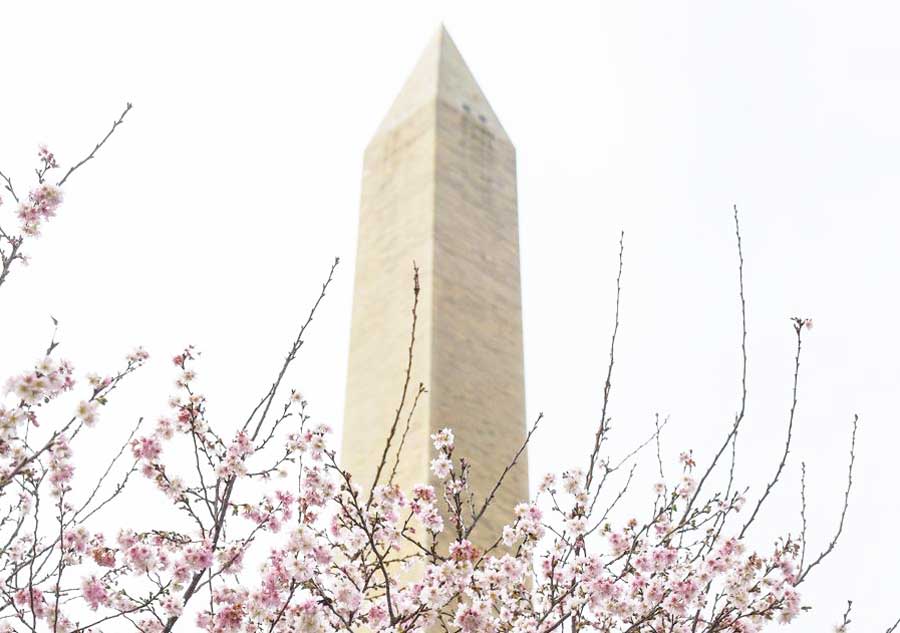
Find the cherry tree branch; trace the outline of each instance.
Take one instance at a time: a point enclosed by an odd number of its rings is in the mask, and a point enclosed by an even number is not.
[[[795,318],[794,323],[796,342],[792,394],[792,401],[788,417],[787,434],[782,455],[773,477],[768,483],[764,492],[759,499],[752,513],[739,534],[739,538],[743,538],[749,528],[756,519],[763,504],[777,483],[784,468],[790,449],[797,402],[798,381],[802,343],[802,330],[810,320]]]
[[[86,163],[94,158],[96,154],[112,135],[118,127],[123,123],[126,116],[132,108],[132,103],[128,102],[118,119],[115,120],[111,128],[103,138],[97,143],[93,149],[87,156],[68,169],[63,178],[58,181],[57,186],[61,187],[74,172]]]
[[[615,355],[615,345],[619,324],[620,299],[621,295],[621,281],[623,266],[624,238],[624,230],[620,234],[618,261],[618,270],[616,282],[616,295],[614,325],[610,343],[609,362],[607,369],[607,374],[603,390],[603,401],[599,425],[595,435],[593,449],[590,456],[585,482],[585,487],[588,491],[593,480],[595,464],[598,457],[602,441],[607,429],[607,410],[611,388],[611,380]]]
[[[380,478],[383,469],[386,464],[388,455],[405,403],[411,377],[417,320],[417,310],[420,290],[419,269],[415,262],[413,262],[413,277],[414,283],[413,292],[412,321],[404,381],[400,401],[387,437],[383,451],[369,493],[369,503]]]
[[[847,484],[844,494],[844,499],[837,529],[833,537],[826,547],[814,561],[808,565],[805,569],[801,569],[796,585],[800,585],[807,577],[811,570],[820,564],[834,549],[842,533],[843,528],[849,504],[849,496],[852,488],[853,480],[853,469],[855,461],[855,451],[856,437],[858,426],[858,415],[854,415],[852,422],[852,430],[850,448],[849,452],[850,458],[848,469]]]

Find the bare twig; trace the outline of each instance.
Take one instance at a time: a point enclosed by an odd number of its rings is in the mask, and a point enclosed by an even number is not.
[[[602,526],[612,511],[627,492],[630,486],[637,464],[633,464],[629,472],[626,482],[613,500],[609,505],[602,516],[596,521],[594,526],[586,531],[584,536],[586,537]],[[596,502],[596,498],[595,496],[594,502]],[[590,516],[590,511],[587,516]],[[593,508],[593,503],[591,507]]]
[[[143,418],[140,417],[117,453],[110,462],[106,469],[97,482],[93,490],[90,494],[85,502],[74,512],[73,519],[77,519],[78,515],[82,513],[88,506],[92,502],[115,465],[121,457],[124,452],[130,444],[133,437],[143,423]],[[120,486],[117,490],[121,490]]]
[[[117,127],[123,123],[125,117],[132,108],[132,103],[129,102],[117,120],[113,124],[110,130],[88,155],[69,169],[57,185],[61,187],[72,174],[79,168],[89,161],[93,159],[97,151],[102,147],[115,131]]]
[[[739,534],[739,538],[743,538],[745,534],[756,518],[761,507],[777,483],[784,468],[790,449],[794,421],[797,404],[797,393],[802,341],[802,331],[806,320],[795,318],[794,325],[796,336],[796,349],[792,393],[792,401],[789,413],[786,438],[782,455],[773,477],[768,483],[764,492],[759,499],[752,513]]]
[[[852,607],[852,600],[847,600],[847,607],[843,615],[841,624],[836,628],[836,633],[847,633],[851,621],[849,617]]]
[[[616,300],[614,326],[610,344],[609,361],[603,393],[603,401],[600,422],[594,440],[594,446],[590,458],[584,487],[589,490],[593,479],[595,466],[601,444],[607,428],[607,410],[611,388],[611,380],[614,363],[615,345],[619,324],[621,281],[623,266],[624,238],[624,230],[620,234],[618,272],[616,282]]]
[[[891,626],[887,629],[885,633],[895,633],[898,629],[899,626],[900,628],[900,618],[898,618],[898,620]]]
[[[795,585],[801,584],[806,578],[811,570],[821,563],[833,550],[842,532],[849,503],[849,496],[852,486],[852,480],[853,468],[855,460],[855,451],[856,435],[858,427],[858,415],[854,415],[852,423],[852,430],[850,450],[850,460],[848,470],[848,481],[844,496],[844,501],[836,533],[823,552],[804,570],[800,569],[800,574]]]
[[[663,428],[668,424],[669,419],[667,416],[661,425],[657,416],[655,422],[655,429],[651,435],[644,441],[639,444],[618,461],[614,466],[610,467],[607,462],[604,462],[604,473],[596,489],[592,500],[587,512],[588,517],[592,514],[606,480],[609,475],[619,470],[642,450],[656,439],[657,445],[657,457],[659,461],[660,473],[662,473],[662,468],[659,441],[659,435]],[[629,482],[633,474],[634,465],[629,476]],[[626,492],[623,490],[620,496]]]
[[[419,275],[419,268],[413,261],[414,279],[414,293],[412,311],[412,322],[405,375],[400,402],[386,440],[381,459],[377,468],[376,473],[369,492],[369,503],[380,478],[383,469],[386,464],[388,455],[405,403],[411,376],[417,319],[417,310],[420,290]]]
[[[659,414],[657,413],[655,418],[656,436],[655,434],[656,444],[656,454],[658,466],[658,470],[660,477],[660,482],[664,484],[665,479],[662,456],[661,441],[661,427],[659,421]],[[666,422],[669,421],[667,417]]]
[[[394,464],[388,481],[388,485],[392,484],[397,472],[399,466],[400,460],[407,436],[411,425],[411,421],[417,407],[417,404],[421,395],[427,392],[423,383],[419,383],[418,389],[414,400],[409,412],[395,458]]]
[[[12,182],[10,177],[9,177],[0,170],[0,178],[5,182],[4,187],[13,197],[17,204],[20,201],[13,187]]]
[[[505,468],[479,510],[473,517],[471,524],[465,532],[465,537],[470,534],[493,501],[504,480],[507,475],[515,466],[527,447],[533,434],[536,430],[543,417],[543,413],[540,413],[528,432],[524,441],[509,464]]]
[[[51,337],[51,341],[48,346],[45,352],[45,356],[50,356],[54,350],[60,343],[56,340],[56,336],[58,329],[58,320],[51,315],[50,317],[53,323],[54,327],[53,333]]]
[[[805,561],[807,539],[806,499],[806,469],[805,462],[801,462],[801,520],[802,524],[801,533],[801,554],[799,567],[802,571]]]
[[[681,524],[686,520],[707,479],[714,469],[728,445],[734,441],[740,426],[745,416],[747,399],[747,373],[748,359],[746,343],[747,337],[747,323],[743,273],[744,261],[742,250],[742,243],[737,205],[733,206],[737,244],[739,281],[739,294],[741,306],[742,333],[741,340],[742,369],[740,409],[736,415],[734,423],[724,442],[699,481],[693,494],[687,504],[682,517]]]

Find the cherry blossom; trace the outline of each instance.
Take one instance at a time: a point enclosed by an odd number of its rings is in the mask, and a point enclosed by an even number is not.
[[[818,557],[808,551],[804,504],[802,528],[785,521],[780,539],[759,543],[751,529],[782,469],[790,446],[764,493],[745,511],[746,493],[718,461],[734,444],[743,413],[725,430],[721,451],[706,465],[688,448],[677,455],[678,475],[664,476],[662,450],[658,451],[660,479],[647,493],[634,516],[615,514],[617,502],[629,491],[630,475],[621,476],[641,455],[642,444],[619,461],[607,453],[609,383],[589,460],[561,456],[558,471],[539,477],[533,498],[515,500],[509,522],[482,538],[484,510],[498,500],[492,491],[484,500],[473,492],[472,472],[480,466],[459,454],[451,427],[431,434],[430,481],[403,488],[394,478],[402,450],[387,436],[377,476],[346,471],[337,459],[329,424],[312,418],[306,397],[282,385],[335,272],[336,259],[318,297],[270,384],[248,412],[209,414],[199,351],[187,345],[171,357],[173,393],[159,398],[159,410],[140,416],[116,452],[96,456],[96,434],[120,385],[151,360],[142,347],[127,354],[120,369],[77,375],[72,364],[56,356],[56,337],[36,362],[9,378],[0,405],[0,498],[9,511],[0,520],[2,591],[0,631],[84,632],[135,628],[148,633],[194,630],[211,632],[326,633],[363,630],[387,633],[547,633],[567,630],[751,633],[800,619],[807,606],[801,593],[804,581],[837,544],[840,528]],[[47,178],[59,165],[53,152],[41,146],[35,186],[20,201],[9,178],[0,173],[17,205],[20,235],[0,230],[1,286],[26,239],[36,237],[62,204],[62,186],[81,161],[54,185]],[[121,514],[113,521],[106,509],[128,497],[165,509],[149,518]],[[801,335],[813,327],[810,318],[793,318],[798,371]],[[848,479],[852,481],[857,420],[853,418]],[[524,450],[524,445],[496,482],[495,493]],[[729,478],[721,488],[709,476],[715,469]],[[840,519],[843,526],[850,489],[849,482]],[[81,472],[100,464],[99,474]],[[416,268],[414,302],[420,290]],[[650,440],[660,442],[659,425]]]

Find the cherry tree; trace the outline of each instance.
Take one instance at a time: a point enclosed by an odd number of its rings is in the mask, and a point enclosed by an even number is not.
[[[805,608],[801,585],[837,546],[850,501],[858,420],[851,418],[847,476],[835,532],[820,550],[808,543],[804,475],[798,511],[800,529],[786,522],[782,538],[764,547],[752,540],[753,527],[785,471],[793,435],[802,345],[812,319],[795,317],[794,378],[784,442],[756,499],[734,477],[738,438],[746,410],[748,357],[741,235],[737,208],[734,213],[742,326],[740,402],[710,463],[697,464],[691,451],[681,453],[676,477],[665,476],[661,436],[667,422],[658,420],[652,436],[624,456],[613,457],[607,448],[625,250],[620,239],[615,316],[599,418],[589,455],[541,478],[533,499],[521,499],[512,522],[486,547],[477,547],[469,538],[544,418],[532,422],[526,440],[485,499],[476,497],[468,482],[477,466],[456,453],[450,427],[433,435],[432,471],[441,485],[401,489],[394,480],[417,403],[427,387],[409,390],[420,286],[413,270],[410,356],[400,402],[373,482],[342,469],[331,442],[331,429],[311,419],[303,395],[284,384],[340,262],[335,258],[319,293],[267,389],[243,417],[224,426],[211,423],[197,379],[199,352],[188,345],[171,358],[176,387],[166,400],[169,413],[150,426],[139,421],[121,447],[101,460],[106,468],[91,486],[76,489],[73,479],[82,438],[103,423],[103,408],[149,359],[141,347],[126,356],[121,367],[104,375],[78,375],[72,364],[58,356],[55,334],[35,364],[9,379],[0,408],[0,575],[0,632],[173,631],[245,632],[331,631],[548,633],[552,631],[703,632],[747,633],[797,620]],[[64,183],[105,145],[132,108],[130,103],[88,156],[62,172],[52,151],[39,148],[35,183],[21,196],[7,173],[0,173],[17,225],[0,222],[0,287],[27,259],[27,246],[61,208]],[[104,511],[121,499],[138,476],[150,481],[183,527],[175,530],[155,524],[124,528],[104,522]],[[652,490],[631,489],[635,464],[655,448],[660,480]],[[644,514],[621,522],[614,511],[627,497],[641,499]],[[850,622],[849,604],[837,628],[845,631]]]

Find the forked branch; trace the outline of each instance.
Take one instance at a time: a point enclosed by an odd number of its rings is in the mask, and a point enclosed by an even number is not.
[[[817,558],[804,569],[801,569],[796,585],[801,584],[807,577],[810,571],[821,563],[834,549],[842,533],[843,528],[849,504],[849,496],[852,488],[853,478],[853,471],[855,460],[855,449],[856,437],[858,426],[858,415],[854,415],[852,423],[852,429],[850,449],[850,456],[847,485],[845,491],[843,504],[837,529],[833,537],[827,546]]]

